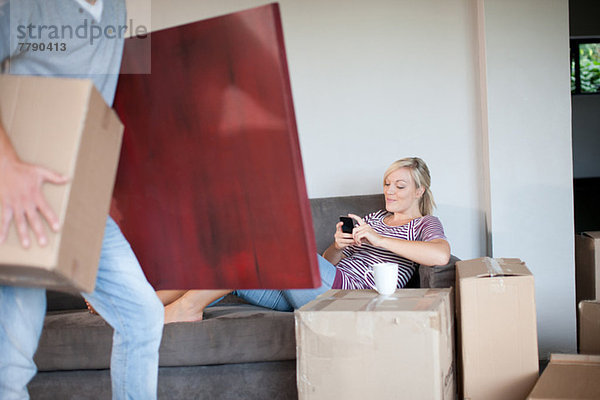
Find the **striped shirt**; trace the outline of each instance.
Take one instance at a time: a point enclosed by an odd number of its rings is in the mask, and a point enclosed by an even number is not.
[[[415,271],[416,263],[400,256],[388,250],[368,244],[363,244],[359,246],[349,246],[343,250],[344,257],[336,266],[336,275],[332,289],[367,289],[371,288],[365,280],[374,285],[372,274],[368,274],[365,279],[365,272],[372,269],[373,264],[385,262],[391,262],[399,265],[397,288],[401,288],[405,286]],[[382,236],[413,241],[430,241],[436,239],[446,239],[441,222],[436,216],[428,215],[414,219],[404,225],[398,226],[388,226],[383,219],[389,214],[385,209],[369,214],[364,218],[365,222],[371,226],[375,232]]]

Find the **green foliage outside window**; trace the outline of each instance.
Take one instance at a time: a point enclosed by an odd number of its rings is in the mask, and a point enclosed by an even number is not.
[[[598,92],[600,88],[600,43],[580,44],[580,60],[581,92]]]
[[[573,58],[571,61],[571,91],[577,93],[600,93],[600,43],[579,43],[575,45],[578,47],[578,57],[580,73],[580,90],[577,92],[576,65],[577,60]]]
[[[576,90],[576,64],[574,59],[572,57],[571,62],[571,91],[573,94]]]

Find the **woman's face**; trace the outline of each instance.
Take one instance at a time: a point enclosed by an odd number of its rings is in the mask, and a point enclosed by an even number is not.
[[[394,213],[420,214],[419,209],[419,200],[425,190],[422,188],[417,189],[409,168],[404,167],[396,170],[389,175],[384,182],[384,192],[387,211]]]

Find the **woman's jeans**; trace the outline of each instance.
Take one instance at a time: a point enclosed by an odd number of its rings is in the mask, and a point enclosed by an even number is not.
[[[109,216],[106,225],[95,289],[92,293],[81,293],[85,298],[114,329],[111,365],[112,399],[155,399],[157,391],[158,361],[158,351],[163,329],[164,309],[154,290],[147,281],[133,252],[115,222]],[[26,386],[36,373],[36,367],[33,360],[43,326],[46,304],[45,289],[0,286],[0,400],[29,399]]]
[[[319,255],[317,255],[319,267],[322,283],[321,287],[313,289],[266,290],[238,290],[234,292],[237,296],[242,298],[249,303],[268,308],[280,311],[291,311],[299,308],[311,301],[321,294],[332,288],[336,270],[335,266]]]

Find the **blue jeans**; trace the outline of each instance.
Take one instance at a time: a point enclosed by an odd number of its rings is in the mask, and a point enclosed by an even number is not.
[[[158,353],[163,329],[164,309],[154,290],[147,281],[131,248],[114,221],[109,216],[106,225],[95,289],[92,293],[81,293],[85,298],[114,329],[111,365],[112,399],[155,399],[157,391]],[[26,386],[36,373],[36,367],[33,360],[42,329],[46,307],[45,289],[0,286],[0,399],[7,400],[29,398]]]
[[[319,267],[322,283],[321,287],[313,289],[300,289],[278,290],[271,289],[263,290],[238,290],[233,293],[252,304],[280,311],[292,311],[301,307],[314,299],[319,295],[332,288],[333,283],[336,271],[336,267],[321,256],[317,254]]]

